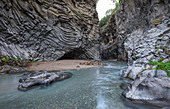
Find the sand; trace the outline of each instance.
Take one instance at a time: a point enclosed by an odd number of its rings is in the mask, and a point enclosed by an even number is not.
[[[81,65],[79,64],[85,62],[89,62],[90,61],[82,60],[59,60],[57,61],[52,61],[44,62],[40,62],[30,63],[28,67],[27,68],[28,71],[33,71],[48,70],[46,71],[55,70],[66,70],[77,69],[88,68],[95,67],[95,65]]]

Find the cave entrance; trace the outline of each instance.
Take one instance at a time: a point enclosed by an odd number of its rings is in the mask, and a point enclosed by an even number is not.
[[[66,53],[61,57],[57,60],[73,59],[83,59],[83,56],[82,55],[86,52],[82,49],[73,49],[75,50],[71,50],[71,51]]]

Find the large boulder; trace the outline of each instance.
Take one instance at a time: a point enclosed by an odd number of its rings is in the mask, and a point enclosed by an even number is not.
[[[56,60],[60,58],[82,59],[86,58],[91,59],[100,59],[99,52],[99,46],[98,41],[99,35],[98,24],[98,20],[95,3],[95,0],[1,0],[0,3],[0,55],[15,58],[20,57],[25,59],[34,60]]]
[[[166,106],[170,106],[170,78],[166,77],[162,77],[158,78],[159,77],[152,77],[150,74],[146,77],[140,77],[135,80],[123,93],[123,96],[128,99],[136,102],[148,104],[148,103],[159,106],[163,107]]]
[[[48,85],[53,82],[63,80],[71,77],[73,75],[70,73],[59,72],[51,71],[39,71],[41,72],[29,73],[28,75],[24,75],[23,77],[19,79],[19,83],[18,88],[20,90],[27,90],[34,86],[41,85]]]

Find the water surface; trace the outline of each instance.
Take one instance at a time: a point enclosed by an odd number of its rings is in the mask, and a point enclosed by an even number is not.
[[[66,80],[54,83],[52,85],[48,86],[40,86],[27,91],[26,92],[20,91],[19,92],[17,88],[19,79],[22,74],[16,75],[0,75],[0,108],[3,109],[151,109],[151,107],[143,106],[130,103],[122,99],[121,94],[123,90],[119,86],[124,82],[120,78],[119,73],[122,68],[126,66],[126,64],[121,62],[106,62],[106,66],[90,68],[88,69],[72,70],[68,71],[73,74],[72,78],[70,78]]]

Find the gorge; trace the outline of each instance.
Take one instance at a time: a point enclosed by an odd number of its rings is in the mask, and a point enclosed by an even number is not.
[[[170,103],[170,39],[170,0],[121,0],[117,10],[113,12],[107,24],[104,28],[99,28],[98,22],[99,24],[98,14],[96,10],[97,0],[0,0],[0,55],[1,59],[0,74],[3,74],[8,67],[8,59],[12,59],[19,62],[17,65],[26,60],[33,62],[34,61],[41,61],[46,63],[53,61],[70,59],[75,60],[93,60],[98,62],[97,66],[94,65],[95,62],[91,62],[94,66],[92,68],[86,69],[68,70],[74,73],[72,77],[66,80],[52,84],[49,88],[43,87],[41,86],[30,91],[20,92],[13,87],[17,85],[17,81],[22,74],[6,75],[0,75],[0,88],[1,86],[0,93],[2,97],[0,97],[0,106],[4,108],[20,108],[25,104],[30,108],[61,108],[66,109],[70,107],[72,109],[77,108],[84,109],[88,108],[103,109],[152,109],[170,109]],[[14,86],[3,81],[14,81]],[[7,104],[10,100],[9,106],[3,106],[3,103]],[[76,64],[76,68],[81,68],[82,66]],[[4,85],[12,86],[11,90]],[[117,62],[111,62],[107,60],[117,60]],[[30,96],[22,96],[27,92]],[[11,69],[13,70],[20,69],[20,65],[19,67]],[[23,75],[30,72],[24,71]],[[41,102],[47,103],[41,106]],[[56,98],[60,98],[55,103]],[[34,93],[38,96],[33,97]],[[53,99],[49,100],[48,96]],[[62,95],[66,97],[62,99]],[[33,99],[32,103],[29,99]],[[23,100],[23,104],[19,102]],[[56,90],[56,96],[54,91],[54,90]]]

